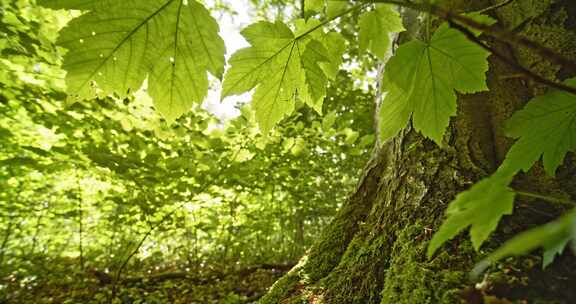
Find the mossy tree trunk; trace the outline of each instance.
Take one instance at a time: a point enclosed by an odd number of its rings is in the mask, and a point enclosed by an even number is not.
[[[426,259],[425,250],[431,237],[443,220],[446,206],[456,195],[495,170],[502,161],[511,143],[503,134],[503,123],[533,96],[542,93],[546,88],[520,75],[508,65],[491,56],[488,77],[490,91],[480,94],[459,96],[458,116],[452,120],[445,147],[441,148],[409,129],[376,150],[357,188],[300,263],[272,287],[261,303],[487,303],[507,303],[498,299],[518,300],[522,303],[576,303],[576,258],[568,251],[543,272],[539,254],[506,260],[489,268],[481,285],[471,280],[469,274],[475,263],[511,236],[530,227],[553,220],[565,210],[558,206],[534,199],[517,199],[513,216],[505,218],[498,230],[479,253],[473,250],[467,236],[462,235],[447,244],[431,259]],[[526,37],[552,48],[569,58],[576,59],[576,2],[572,0],[554,1],[515,0],[506,6],[490,12],[503,25]],[[517,177],[513,184],[515,189],[554,195],[565,195],[576,199],[576,158],[571,153],[558,171],[556,178],[547,177],[538,165],[527,174]],[[521,47],[490,41],[491,46],[523,65],[549,78],[561,80],[573,76],[575,71],[567,71]],[[460,5],[487,6],[486,1],[455,1]]]

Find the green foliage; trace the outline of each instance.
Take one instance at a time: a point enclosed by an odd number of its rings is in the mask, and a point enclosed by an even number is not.
[[[396,53],[389,61],[386,66],[385,79],[389,85],[388,94],[382,103],[380,115],[380,124],[381,140],[385,141],[396,135],[407,123],[411,116],[414,128],[440,145],[445,131],[448,126],[450,118],[456,114],[456,91],[463,93],[472,93],[487,90],[485,73],[488,69],[487,59],[489,52],[470,42],[462,33],[450,28],[446,23],[438,28],[428,42],[417,40],[408,42],[399,47]]]
[[[576,210],[572,210],[555,221],[542,225],[521,233],[517,235],[488,256],[475,267],[475,273],[481,272],[490,264],[506,257],[527,254],[539,247],[544,248],[543,263],[544,268],[554,261],[555,256],[562,253],[567,244],[571,241],[576,240]]]
[[[208,87],[207,71],[221,79],[224,68],[224,43],[218,35],[219,26],[202,5],[195,1],[172,0],[160,1],[135,1],[43,1],[53,8],[89,8],[89,12],[71,21],[61,32],[58,44],[69,50],[64,59],[63,67],[67,72],[66,83],[72,100],[84,100],[114,94],[124,98],[141,87],[144,80],[148,77],[148,89],[158,110],[171,122],[191,109],[193,103],[202,102],[207,93]]]
[[[495,230],[501,217],[512,213],[515,194],[508,186],[514,175],[505,172],[501,173],[497,173],[488,178],[484,179],[473,186],[468,190],[457,195],[455,199],[449,205],[446,212],[447,218],[433,237],[429,245],[427,254],[430,258],[438,248],[444,243],[455,236],[460,232],[470,226],[470,234],[474,248],[478,250],[483,242],[487,239],[491,232]]]
[[[241,33],[252,46],[240,50],[233,54],[230,60],[231,67],[226,73],[223,84],[222,97],[243,93],[251,90],[256,87],[252,102],[256,115],[256,119],[262,131],[266,133],[285,116],[293,112],[296,101],[300,100],[321,113],[322,102],[326,94],[325,90],[329,76],[333,76],[340,63],[343,49],[336,49],[329,53],[321,40],[334,44],[341,40],[336,33],[326,36],[315,34],[308,35],[318,27],[316,22],[301,23],[296,35],[282,22],[278,21],[274,23],[266,22],[259,22],[244,29]]]
[[[67,9],[82,10],[86,10],[91,9],[97,6],[100,1],[73,0],[38,0],[37,3],[45,7],[53,9]]]
[[[377,57],[381,60],[384,60],[384,57],[390,46],[390,34],[400,32],[404,30],[401,17],[395,9],[395,7],[390,5],[377,5],[375,9],[361,15],[358,22],[359,24],[359,46],[362,51],[369,50]]]
[[[325,4],[325,0],[308,0],[304,2],[306,11],[307,10],[317,12],[322,12],[324,8]]]
[[[123,1],[37,0],[44,7],[82,12],[54,12],[23,1],[2,1],[0,49],[0,136],[0,225],[3,236],[0,251],[0,274],[10,271],[24,284],[37,284],[36,273],[51,262],[69,259],[83,271],[86,264],[118,271],[132,251],[137,255],[127,266],[132,273],[172,259],[177,267],[203,268],[205,262],[249,265],[266,262],[288,263],[301,255],[351,189],[374,141],[371,123],[375,82],[367,77],[376,59],[382,61],[390,47],[390,35],[405,30],[395,6],[362,3],[352,7],[347,1],[304,1],[303,19],[253,22],[240,32],[250,45],[233,53],[226,71],[224,40],[218,34],[220,27],[203,4],[193,0],[131,0]],[[378,112],[381,141],[392,139],[411,122],[415,130],[441,146],[451,118],[457,114],[457,94],[470,94],[485,91],[489,52],[446,23],[431,31],[440,21],[427,16],[424,38],[403,43],[385,66],[382,87],[385,97]],[[508,121],[507,134],[516,140],[498,171],[460,194],[447,206],[447,218],[430,242],[427,253],[430,258],[441,245],[469,227],[474,250],[478,250],[496,228],[502,216],[511,214],[516,193],[509,186],[517,172],[529,170],[541,157],[547,174],[553,176],[568,152],[576,150],[575,96],[562,91],[553,90],[532,100]],[[573,210],[557,220],[517,235],[479,264],[477,270],[506,257],[544,247],[544,268],[574,239],[576,216]],[[213,84],[208,74],[222,81],[221,98],[253,92],[251,103],[237,106],[242,115],[230,121],[219,121],[200,107]],[[269,0],[257,16],[266,17],[272,7],[288,7],[284,1]],[[495,21],[485,15],[473,14],[468,17],[488,25]],[[224,302],[245,301],[245,297],[230,292]],[[71,101],[88,100],[64,108],[64,91]],[[154,292],[144,300],[152,302],[167,298]],[[133,301],[131,290],[115,300]],[[564,83],[576,87],[576,77]],[[480,35],[479,29],[470,29],[472,35]]]
[[[576,96],[562,91],[553,90],[546,94],[533,99],[521,110],[517,111],[507,123],[507,133],[510,137],[518,139],[507,154],[506,165],[517,170],[527,171],[542,157],[543,164],[546,171],[550,176],[554,176],[557,168],[562,162],[567,152],[576,150],[576,124],[574,120],[576,116]],[[576,77],[564,82],[569,85],[576,86]]]
[[[516,112],[507,123],[507,135],[518,139],[508,152],[505,160],[496,173],[474,185],[471,189],[461,193],[450,203],[446,212],[447,218],[433,238],[428,249],[428,256],[432,255],[441,245],[471,225],[471,236],[475,249],[478,250],[487,237],[495,230],[500,219],[504,215],[511,214],[515,193],[508,187],[514,175],[522,170],[527,172],[542,156],[544,168],[549,175],[553,175],[567,153],[576,150],[574,118],[576,114],[575,97],[569,93],[552,90],[546,94],[533,98],[523,109]],[[557,253],[561,251],[571,237],[567,235],[566,225],[571,217],[564,217],[556,222],[531,230],[519,235],[504,245],[479,266],[481,270],[489,261],[496,261],[506,256],[526,253],[540,246],[544,246],[544,267],[552,262]],[[571,85],[576,84],[576,79],[569,79],[565,83]],[[466,204],[473,204],[472,208],[461,208]]]
[[[346,10],[348,6],[348,2],[347,1],[333,0],[325,0],[326,11],[326,15],[330,18],[336,16],[340,14]]]
[[[297,104],[293,114],[265,136],[259,134],[251,105],[237,105],[242,116],[222,122],[198,106],[193,106],[173,124],[168,124],[154,109],[150,82],[147,90],[126,93],[123,100],[116,94],[64,106],[64,70],[55,42],[58,31],[74,14],[37,7],[26,1],[0,2],[3,14],[0,27],[9,36],[0,35],[0,65],[4,68],[0,74],[0,243],[0,299],[21,303],[35,303],[42,297],[48,302],[103,302],[110,293],[109,285],[98,289],[94,279],[86,280],[88,270],[94,268],[114,274],[130,253],[138,249],[121,277],[145,276],[159,272],[157,268],[203,274],[197,279],[210,281],[222,271],[266,263],[277,264],[291,263],[304,252],[355,184],[357,176],[370,148],[372,104],[373,95],[355,87],[351,73],[339,71],[345,40],[335,32],[319,35],[317,43],[331,47],[326,52],[336,64],[309,60],[300,64],[321,71],[339,85],[322,87],[331,102],[322,107],[334,117],[328,126],[316,112]],[[170,286],[150,282],[141,286],[123,286],[116,301],[156,301],[175,302],[170,290],[195,297],[182,302],[216,303],[244,301],[252,286],[243,283],[244,275],[234,279],[226,279],[189,292],[194,279]],[[239,285],[247,285],[245,293],[226,295]],[[52,7],[78,7],[72,2],[53,2]],[[139,248],[138,243],[146,233],[151,233]],[[208,297],[211,287],[220,298]],[[279,276],[280,272],[272,272],[269,277]],[[262,283],[261,293],[269,283]]]

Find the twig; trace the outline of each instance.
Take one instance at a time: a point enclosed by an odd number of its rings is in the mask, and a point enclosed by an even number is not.
[[[492,5],[477,12],[481,14],[482,14],[508,5],[514,1],[515,0],[504,0],[506,1]]]
[[[491,27],[462,16],[448,13],[447,20],[456,20],[468,26],[482,31],[486,34],[506,43],[515,43],[522,45],[539,53],[544,58],[563,66],[567,67],[576,72],[576,62],[567,58],[551,49],[531,40],[504,30]]]
[[[188,202],[183,202],[175,207],[174,209],[162,217],[156,224],[152,225],[149,229],[140,240],[135,248],[127,257],[123,262],[118,270],[114,279],[112,283],[112,289],[111,294],[107,303],[111,304],[116,294],[117,290],[117,286],[120,281],[122,273],[127,266],[129,262],[138,252],[144,243],[152,233],[155,230],[161,226],[164,222],[167,219],[171,216]],[[206,184],[206,187],[202,187],[198,192],[199,193],[203,192],[210,184]]]
[[[526,38],[517,35],[509,31],[495,28],[491,26],[477,22],[470,18],[452,12],[445,9],[428,3],[424,4],[398,0],[363,0],[358,4],[335,16],[315,26],[294,38],[294,40],[299,40],[311,33],[336,19],[355,11],[363,9],[369,5],[375,3],[392,4],[432,14],[444,19],[449,22],[452,27],[463,33],[472,41],[492,53],[497,57],[515,68],[527,76],[532,78],[536,81],[554,88],[576,94],[576,88],[565,84],[547,79],[516,63],[511,61],[505,56],[499,53],[481,41],[469,30],[460,24],[456,23],[456,21],[461,23],[471,28],[482,31],[485,34],[505,43],[516,43],[536,51],[545,58],[576,71],[576,62],[570,60],[550,49]],[[292,40],[277,53],[281,51],[293,42]],[[507,0],[498,7],[506,5],[509,0]]]
[[[515,193],[522,196],[539,199],[550,202],[555,203],[561,204],[567,206],[572,207],[576,206],[576,202],[574,202],[570,200],[554,197],[539,194],[530,192],[513,190]]]
[[[479,46],[488,51],[493,55],[509,65],[520,72],[538,82],[560,90],[568,92],[576,95],[576,87],[571,86],[558,82],[548,79],[511,60],[506,56],[502,54],[486,44],[482,41],[473,33],[469,30],[461,25],[456,23],[452,20],[448,20],[450,26],[464,34],[468,39]]]
[[[346,10],[320,23],[301,34],[295,37],[294,40],[299,40],[303,38],[309,34],[326,25],[331,22],[344,16],[348,14],[356,11],[361,10],[367,7],[372,3],[370,2],[362,1],[361,3],[349,8]]]
[[[84,264],[83,240],[83,211],[82,192],[78,174],[78,170],[75,166],[75,171],[76,187],[77,185],[76,194],[77,203],[78,217],[78,226],[79,242],[78,244],[79,248],[80,270],[82,271],[85,269]]]

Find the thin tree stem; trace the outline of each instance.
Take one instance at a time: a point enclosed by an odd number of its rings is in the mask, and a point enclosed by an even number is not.
[[[539,199],[553,203],[556,203],[571,207],[572,207],[576,206],[576,202],[574,202],[570,200],[554,197],[544,195],[530,192],[523,191],[519,191],[515,190],[514,192],[519,195],[527,197]]]
[[[294,40],[298,40],[304,37],[322,27],[333,21],[342,17],[350,13],[363,9],[371,4],[370,2],[363,2],[365,3],[355,5],[352,7],[324,21],[313,27],[301,34],[297,36]]]
[[[508,5],[514,1],[516,0],[506,0],[488,7],[478,11],[480,14],[488,12]]]
[[[80,257],[79,255],[80,263],[80,270],[83,271],[84,269],[84,265],[83,242],[83,211],[82,196],[81,187],[80,183],[77,169],[75,169],[75,174],[77,186],[77,194],[76,192],[77,198],[78,221],[79,245],[79,251]]]
[[[8,243],[12,234],[14,222],[14,216],[11,214],[9,217],[9,221],[7,227],[5,231],[3,240],[1,245],[0,246],[0,266],[2,266],[4,258]]]

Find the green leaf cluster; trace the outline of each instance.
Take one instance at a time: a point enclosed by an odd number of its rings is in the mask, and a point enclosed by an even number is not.
[[[522,109],[514,113],[507,123],[507,135],[517,139],[508,152],[505,160],[496,173],[476,184],[468,190],[460,194],[450,204],[446,212],[447,218],[431,241],[428,250],[428,256],[432,255],[442,244],[470,226],[472,239],[475,248],[479,250],[480,246],[497,227],[498,222],[503,215],[511,214],[515,193],[508,187],[514,175],[521,171],[528,172],[541,158],[545,171],[552,177],[568,152],[576,150],[576,96],[566,92],[551,89],[548,93],[534,98]],[[561,253],[568,242],[576,237],[574,229],[574,212],[570,212],[556,221],[520,234],[509,241],[476,267],[478,271],[486,267],[487,263],[494,262],[506,256],[524,254],[538,247],[545,247],[543,266],[549,265],[557,254]],[[576,85],[576,77],[565,81],[566,85]],[[463,205],[472,205],[472,208],[462,208]]]
[[[475,273],[480,273],[492,263],[509,256],[516,256],[526,254],[541,246],[544,250],[543,255],[543,269],[551,264],[557,255],[562,254],[569,241],[576,241],[576,210],[572,210],[555,221],[534,228],[521,233],[514,237],[479,263],[477,265],[474,270]]]
[[[388,93],[382,102],[380,116],[380,136],[382,141],[389,140],[405,127],[411,117],[414,128],[425,136],[435,141],[438,145],[442,145],[443,136],[449,124],[451,117],[456,115],[456,92],[465,93],[474,93],[487,90],[485,73],[488,69],[487,59],[489,52],[472,43],[461,33],[444,23],[434,33],[429,41],[414,40],[406,43],[399,47],[395,55],[387,62],[384,76]]]
[[[552,90],[546,94],[532,99],[523,109],[516,112],[507,123],[507,135],[517,140],[508,153],[504,164],[514,170],[527,172],[537,161],[541,159],[545,170],[550,176],[554,176],[556,170],[561,164],[567,152],[576,151],[576,96],[566,92],[556,90]],[[566,85],[576,86],[576,77],[565,81]]]
[[[395,7],[390,5],[377,5],[375,9],[367,12],[361,15],[358,22],[359,28],[359,46],[361,50],[370,50],[379,60],[384,60],[385,54],[390,50],[390,34],[401,32],[405,30],[400,16]]]
[[[218,36],[219,26],[206,9],[198,1],[170,0],[161,1],[149,0],[111,1],[57,1],[45,0],[40,3],[52,8],[59,8],[88,10],[88,12],[73,20],[60,32],[58,44],[69,50],[64,57],[63,67],[67,72],[66,80],[67,90],[73,101],[91,99],[97,96],[104,96],[114,94],[122,99],[139,89],[147,78],[148,90],[154,101],[156,108],[171,122],[191,109],[193,104],[202,102],[208,91],[208,72],[221,79],[224,69],[224,41]]]
[[[95,113],[90,105],[62,111],[53,101],[62,95],[58,78],[62,73],[48,67],[60,64],[48,33],[29,35],[34,27],[10,10],[1,18],[6,32],[27,39],[0,39],[0,50],[11,60],[0,60],[0,68],[9,72],[0,76],[3,101],[9,119],[0,123],[0,134],[6,138],[1,161],[3,176],[19,176],[4,183],[8,187],[26,189],[26,182],[33,184],[30,191],[41,191],[41,178],[30,173],[45,170],[53,181],[81,168],[86,176],[110,179],[110,189],[90,197],[109,198],[102,210],[116,214],[107,223],[133,224],[141,232],[144,221],[161,221],[175,202],[195,201],[203,217],[192,228],[209,236],[202,240],[217,238],[237,257],[245,254],[240,245],[257,244],[262,231],[278,236],[287,231],[298,231],[306,224],[287,219],[280,225],[250,221],[259,214],[296,218],[319,211],[302,203],[311,198],[329,202],[327,190],[335,191],[339,184],[325,184],[326,175],[335,175],[330,166],[344,161],[347,154],[361,157],[375,138],[356,124],[370,111],[354,103],[371,99],[355,90],[354,78],[340,70],[345,54],[349,67],[386,60],[391,38],[405,29],[395,5],[362,3],[354,6],[345,1],[318,0],[304,1],[303,18],[290,23],[261,21],[249,25],[240,32],[250,45],[232,54],[225,72],[225,50],[217,22],[200,2],[192,0],[87,0],[38,0],[44,7],[83,11],[60,31],[58,45],[66,48],[63,63],[69,100],[91,99],[104,109]],[[409,125],[442,148],[451,118],[456,115],[458,94],[472,94],[488,90],[486,79],[489,51],[471,40],[482,33],[476,28],[465,34],[443,22],[432,32],[437,20],[428,16],[424,37],[401,44],[385,66],[382,83],[385,94],[378,113],[380,142],[388,141]],[[508,120],[505,134],[516,140],[498,171],[456,196],[446,209],[446,219],[429,243],[428,256],[432,256],[442,244],[469,228],[473,247],[478,251],[504,216],[512,214],[515,197],[522,194],[509,187],[516,174],[529,171],[541,158],[545,172],[552,177],[568,153],[576,150],[576,96],[563,91],[553,90],[534,98]],[[575,214],[573,210],[553,222],[519,234],[479,264],[477,271],[506,256],[523,254],[543,246],[545,267],[575,238]],[[242,117],[215,131],[216,122],[193,105],[203,101],[209,89],[209,74],[222,81],[221,98],[253,92],[251,104],[242,108]],[[129,112],[147,112],[136,119],[119,110],[122,98],[127,104],[135,101],[136,92],[144,84],[157,109],[170,123],[182,116],[182,125],[173,128],[151,113],[149,105]],[[62,199],[64,218],[76,217],[79,211],[69,206],[81,196],[68,188],[55,194]],[[349,28],[329,28],[331,22],[350,13],[357,21]],[[4,207],[9,218],[1,224],[11,226],[15,217],[26,214],[24,206]],[[57,77],[41,77],[28,71],[32,57],[40,62],[35,68],[48,70]],[[279,170],[260,179],[243,180],[252,173],[266,171],[272,166]],[[485,15],[473,14],[466,17],[490,26],[495,21]],[[48,95],[48,99],[19,107],[17,101]],[[223,241],[233,235],[244,241],[239,245]],[[302,175],[298,168],[309,167],[311,162],[320,164]],[[8,190],[1,194],[15,198],[21,191]],[[289,200],[291,209],[272,203]],[[54,118],[54,112],[67,118],[65,124]],[[342,184],[350,184],[350,176],[342,174]],[[323,102],[327,96],[339,100],[333,104]],[[576,77],[563,82],[575,88]],[[86,128],[86,135],[74,131],[79,127]],[[39,106],[48,114],[36,115]],[[153,127],[139,120],[153,120]],[[322,120],[316,114],[327,113]],[[130,202],[128,207],[117,202]],[[137,189],[126,195],[127,189]]]
[[[222,98],[246,92],[256,88],[251,102],[256,114],[256,120],[264,134],[270,131],[275,124],[294,111],[295,103],[299,101],[313,108],[320,113],[322,109],[323,100],[326,95],[326,88],[329,78],[334,78],[340,64],[343,50],[344,40],[335,31],[327,34],[314,32],[320,25],[316,22],[299,22],[300,26],[295,33],[280,21],[274,23],[262,21],[254,24],[242,30],[242,34],[252,46],[240,50],[233,54],[229,61],[231,68],[226,72],[222,89]]]

